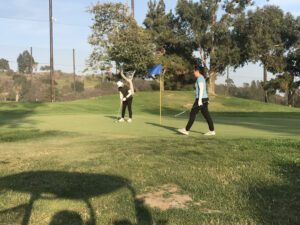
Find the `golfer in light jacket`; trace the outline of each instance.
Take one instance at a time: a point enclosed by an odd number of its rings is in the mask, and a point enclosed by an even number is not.
[[[215,129],[214,128],[214,124],[209,112],[208,108],[209,100],[207,92],[205,74],[205,69],[206,68],[201,65],[197,64],[194,68],[194,75],[197,80],[196,79],[195,87],[196,91],[195,96],[195,101],[190,113],[190,117],[188,122],[185,128],[179,129],[178,130],[181,134],[188,135],[189,135],[189,132],[193,125],[196,118],[196,116],[199,112],[200,111],[207,122],[209,129],[209,131],[204,135],[208,136],[212,136],[216,135]]]

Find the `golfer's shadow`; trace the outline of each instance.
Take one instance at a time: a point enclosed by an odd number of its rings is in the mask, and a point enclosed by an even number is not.
[[[177,130],[177,128],[168,126],[155,123],[147,122],[146,123],[147,125],[151,125],[156,127],[163,128],[170,131],[174,132],[175,134],[179,134]]]
[[[174,132],[174,134],[183,135],[178,132],[178,128],[173,127],[159,124],[155,123],[153,123],[147,122],[146,124],[161,128],[163,128],[170,131]],[[204,134],[203,132],[191,131],[191,132],[195,133]]]
[[[84,202],[89,214],[89,219],[86,225],[96,225],[96,218],[95,211],[90,201],[91,198],[111,193],[123,188],[127,189],[131,195],[135,209],[137,224],[141,224],[148,225],[153,224],[151,214],[136,197],[136,192],[128,180],[121,177],[108,175],[98,174],[68,172],[50,171],[40,171],[36,172],[26,172],[1,178],[0,179],[0,192],[11,191],[22,193],[30,194],[30,198],[29,202],[6,210],[0,211],[0,220],[3,214],[18,212],[22,212],[21,214],[22,220],[21,225],[29,225],[34,204],[36,201],[44,199],[49,200],[66,199]],[[50,225],[84,225],[83,221],[78,213],[70,211],[66,210],[57,213],[52,219]],[[115,221],[114,224],[122,224],[131,225],[130,221],[125,220],[121,221]],[[7,221],[7,223],[14,223],[14,221]]]

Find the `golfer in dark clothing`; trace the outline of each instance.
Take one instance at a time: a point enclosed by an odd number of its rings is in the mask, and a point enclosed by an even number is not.
[[[181,134],[188,135],[190,130],[193,125],[196,118],[196,116],[200,110],[203,116],[206,120],[208,124],[209,130],[210,131],[204,135],[208,136],[212,136],[216,135],[215,129],[214,128],[214,124],[208,110],[209,99],[208,97],[206,85],[206,81],[204,76],[205,72],[205,68],[201,66],[196,65],[194,69],[194,74],[197,79],[196,83],[195,84],[196,92],[195,101],[190,113],[190,117],[188,122],[186,126],[186,128],[180,129],[178,130]]]
[[[126,108],[128,108],[129,116],[129,120],[128,118],[127,122],[132,122],[132,106],[133,98],[132,91],[126,86],[124,86],[124,83],[120,81],[118,82],[117,83],[118,89],[120,94],[120,98],[122,107],[122,116],[120,120],[119,118],[119,122],[125,122],[125,118]]]

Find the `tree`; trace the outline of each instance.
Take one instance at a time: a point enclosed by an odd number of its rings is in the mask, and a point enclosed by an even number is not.
[[[14,75],[13,78],[13,85],[16,97],[15,96],[15,101],[18,102],[19,102],[22,96],[28,91],[29,87],[29,82],[28,82],[26,77],[22,75]]]
[[[125,71],[135,71],[138,73],[146,74],[148,69],[153,63],[154,59],[155,47],[148,32],[147,32],[133,21],[129,26],[125,28],[120,30],[110,36],[110,41],[112,44],[108,49],[108,55],[110,60],[117,62],[117,64],[122,66]]]
[[[147,31],[151,34],[152,40],[156,47],[155,64],[162,64],[164,68],[163,74],[167,87],[171,89],[176,88],[179,82],[184,83],[186,76],[190,72],[191,64],[193,61],[192,57],[193,49],[191,42],[188,38],[184,29],[181,25],[176,17],[170,11],[167,15],[164,0],[155,1],[151,0],[148,3],[148,12],[144,21],[145,26]]]
[[[266,69],[277,76],[269,82],[264,81],[263,85],[267,93],[268,89],[273,89],[285,93],[287,100],[287,104],[293,106],[294,104],[293,100],[300,83],[297,80],[300,74],[300,63],[299,59],[300,55],[299,45],[300,41],[300,24],[299,19],[294,18],[291,14],[287,13],[280,18],[281,20],[280,28],[276,28],[279,30],[274,30],[273,33],[277,32],[279,34],[276,35],[278,43],[280,43],[275,46],[275,50],[271,50],[267,53],[265,55],[261,55],[261,59],[264,63],[265,71]],[[273,40],[274,40],[273,34],[270,34]],[[271,31],[268,32],[272,33]]]
[[[9,71],[10,69],[9,63],[8,60],[2,58],[1,60],[0,58],[0,71]]]
[[[275,78],[266,83],[266,87],[270,89],[271,88],[274,90],[279,91],[285,93],[287,100],[287,105],[291,106],[295,106],[294,97],[296,93],[300,86],[300,49],[295,50],[297,51],[293,51],[289,53],[288,54],[284,59],[285,61],[285,65],[283,69],[284,72],[277,74]]]
[[[209,90],[213,95],[215,92],[215,82],[218,73],[223,73],[228,64],[234,64],[237,60],[234,58],[238,56],[237,52],[239,51],[233,41],[234,39],[230,38],[232,28],[232,24],[237,15],[241,14],[247,6],[254,4],[252,0],[202,0],[198,2],[195,2],[191,0],[179,0],[176,9],[179,20],[186,31],[186,36],[191,37],[195,49],[202,47],[204,49],[206,57],[208,58],[210,63],[209,68]],[[219,21],[218,18],[219,8],[222,7],[223,11]]]
[[[33,67],[36,63],[34,59],[27,50],[26,50],[18,56],[17,60],[18,64],[18,70],[20,73],[31,74],[33,71]]]
[[[88,63],[88,69],[95,71],[100,70],[103,66],[111,65],[111,59],[108,54],[108,50],[112,45],[111,40],[112,42],[111,36],[117,34],[120,30],[125,28],[129,26],[133,19],[130,15],[128,7],[126,5],[119,3],[97,3],[88,10],[93,16],[94,25],[91,27],[92,33],[89,38],[89,42],[93,47],[93,51],[89,58]]]
[[[237,21],[235,28],[236,35],[239,37],[238,42],[240,42],[240,46],[244,46],[241,50],[242,60],[244,61],[260,62],[263,66],[263,84],[266,84],[267,80],[267,71],[282,71],[284,64],[283,54],[292,46],[296,39],[294,30],[295,26],[295,23],[289,14],[285,15],[283,11],[276,6],[266,6],[262,8],[258,8],[254,11],[249,11],[247,15],[241,16]],[[268,91],[265,89],[265,102],[268,102]]]
[[[50,71],[50,66],[48,65],[44,65],[46,66],[41,66],[40,69],[42,71]]]

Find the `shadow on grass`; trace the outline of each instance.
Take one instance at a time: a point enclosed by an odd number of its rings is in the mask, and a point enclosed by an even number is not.
[[[254,186],[250,187],[249,192],[250,194],[249,199],[253,209],[254,209],[255,216],[260,224],[264,224],[281,225],[285,224],[288,225],[296,225],[300,224],[300,169],[300,165],[296,163],[277,164],[278,172],[278,176],[282,177],[283,181],[282,184],[276,184],[270,185],[258,184]]]
[[[159,124],[155,123],[146,122],[147,125],[151,125],[157,127],[166,129],[166,130],[174,132],[176,134],[181,135],[183,135],[178,132],[178,130],[177,132],[178,128],[173,127]],[[191,131],[189,131],[193,133],[204,134],[203,132]]]
[[[114,121],[118,121],[116,120],[120,119],[120,116],[105,116],[105,118],[108,118]]]
[[[262,113],[256,112],[227,112],[225,113],[213,113],[213,118],[215,118],[217,123],[228,125],[241,126],[247,128],[255,129],[273,132],[278,133],[283,133],[291,135],[300,135],[300,113],[285,113],[271,112],[273,113],[267,112],[260,112]]]
[[[26,172],[0,178],[0,192],[11,191],[30,194],[30,200],[25,204],[1,211],[0,212],[0,224],[9,224],[16,223],[16,219],[20,217],[21,225],[29,225],[31,216],[35,202],[42,199],[51,200],[62,199],[66,199],[84,202],[89,215],[89,219],[86,225],[96,225],[96,216],[95,211],[90,201],[91,198],[112,193],[120,189],[125,188],[130,192],[135,209],[137,224],[140,225],[148,225],[153,224],[151,214],[136,197],[136,192],[128,179],[116,176],[101,174],[80,173],[70,172],[48,171],[40,171],[36,172]],[[51,225],[65,225],[69,224],[75,225],[79,225],[83,224],[82,220],[79,214],[76,212],[65,210],[59,212],[52,217]],[[126,220],[116,221],[113,223],[117,225],[124,224],[132,224]],[[15,219],[11,216],[15,214]]]
[[[166,129],[166,130],[174,132],[175,134],[179,134],[177,130],[178,128],[168,126],[154,123],[147,122],[144,124],[150,125],[161,128]]]
[[[0,126],[8,126],[12,128],[16,128],[25,123],[29,123],[33,124],[34,122],[30,120],[26,119],[30,116],[34,114],[36,109],[44,105],[41,103],[23,103],[25,104],[19,103],[12,103],[10,104],[1,104],[0,107]]]
[[[11,142],[16,142],[28,140],[33,140],[38,139],[55,137],[60,136],[60,137],[63,136],[71,135],[71,133],[64,132],[58,131],[42,131],[34,129],[35,130],[21,130],[11,131],[3,132],[5,131],[0,132],[0,143]]]

